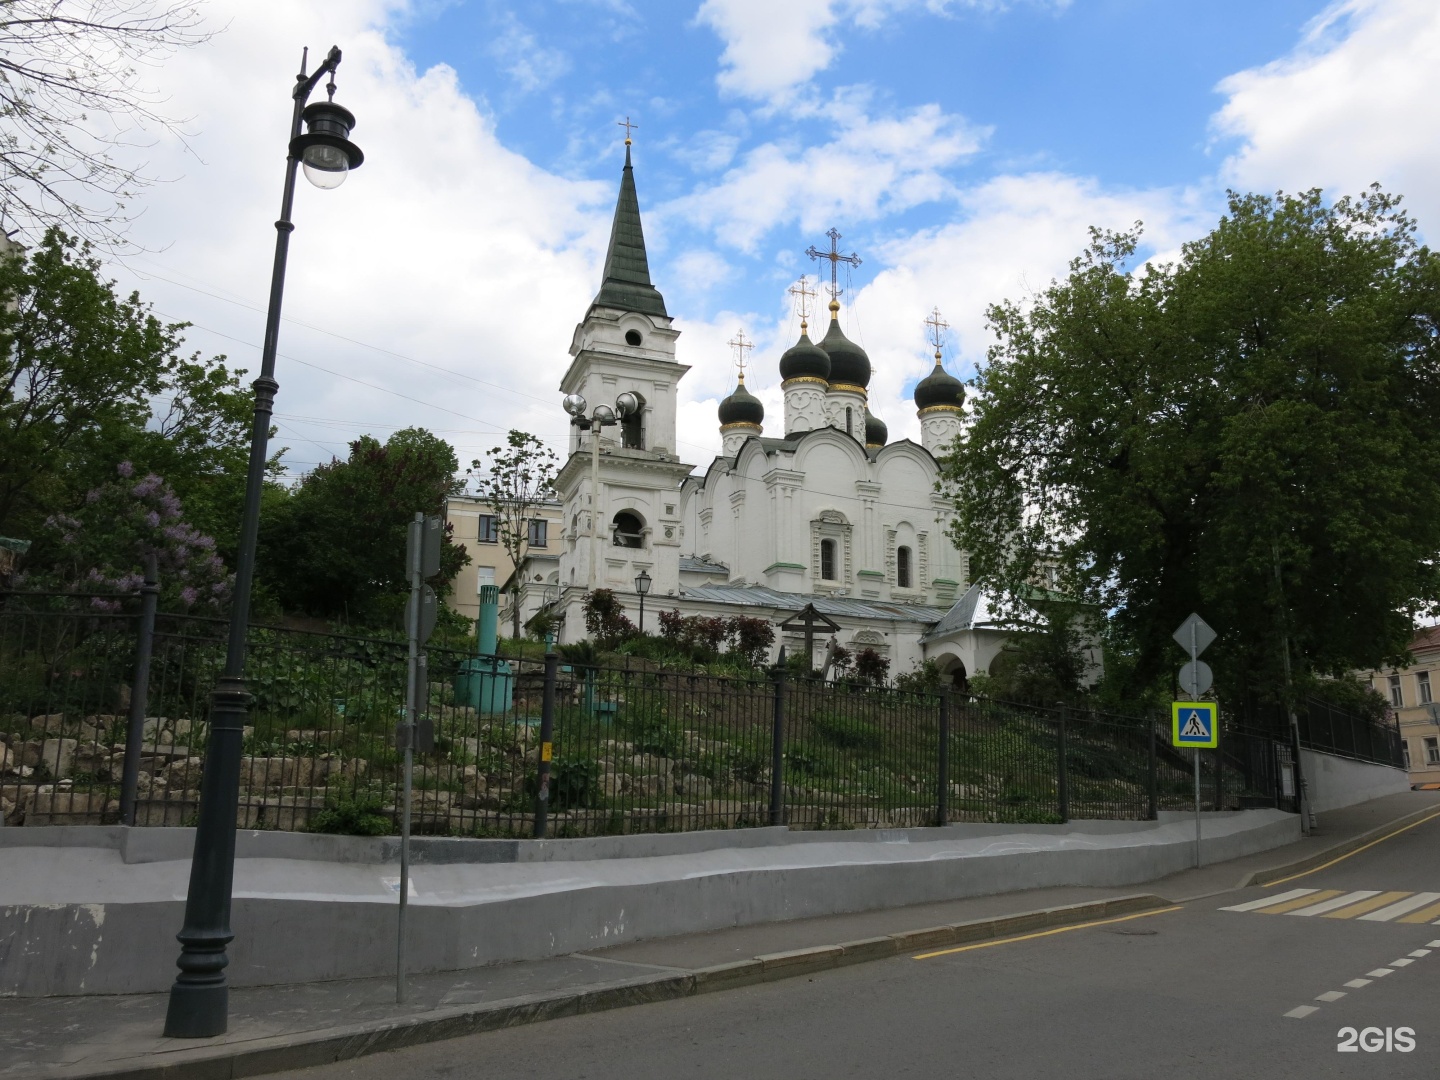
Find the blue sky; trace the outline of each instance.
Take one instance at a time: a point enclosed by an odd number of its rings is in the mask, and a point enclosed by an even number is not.
[[[741,327],[755,344],[750,381],[777,431],[781,413],[776,362],[799,328],[785,289],[813,266],[801,253],[834,225],[864,260],[845,296],[845,327],[872,355],[871,405],[897,439],[919,434],[908,392],[930,366],[921,320],[937,305],[951,324],[946,363],[963,378],[985,357],[987,304],[1034,295],[1085,245],[1087,227],[1123,228],[1144,219],[1150,257],[1166,258],[1215,224],[1227,189],[1355,191],[1374,180],[1404,195],[1424,230],[1440,213],[1440,10],[1434,0],[1206,0],[529,0],[207,0],[215,38],[157,71],[156,87],[190,123],[188,147],[161,140],[147,155],[167,181],[148,192],[136,235],[150,251],[115,268],[166,316],[192,321],[191,344],[254,370],[265,298],[289,84],[301,45],[345,47],[338,99],[354,110],[367,164],[336,193],[300,192],[281,343],[280,438],[297,473],[346,450],[349,439],[416,423],[447,435],[466,465],[513,425],[564,444],[558,389],[573,329],[597,288],[623,151],[618,119],[636,119],[636,173],[655,278],[680,329],[682,456],[702,469],[720,446],[714,407],[735,383],[728,341]]]

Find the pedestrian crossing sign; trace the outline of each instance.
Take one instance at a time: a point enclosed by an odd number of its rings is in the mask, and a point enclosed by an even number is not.
[[[1214,748],[1218,745],[1218,712],[1215,702],[1172,702],[1172,744],[1177,747]]]

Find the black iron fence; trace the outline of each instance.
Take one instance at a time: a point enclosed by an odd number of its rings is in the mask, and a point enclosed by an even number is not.
[[[1193,805],[1193,753],[1169,747],[1168,721],[788,678],[764,669],[720,675],[675,673],[636,659],[623,667],[557,663],[552,678],[552,745],[544,834],[563,836],[787,824],[803,828],[910,827],[950,821],[1059,822],[1074,818],[1144,818]],[[161,614],[154,623],[146,698],[137,701],[140,605],[125,599],[118,611],[93,609],[89,598],[0,594],[0,807],[8,824],[110,823],[128,807],[137,825],[188,825],[198,809],[209,693],[223,664],[226,625],[219,619]],[[251,628],[247,674],[254,701],[241,764],[239,826],[380,834],[394,831],[401,788],[394,727],[404,714],[405,642],[256,626]],[[546,668],[537,660],[483,658],[431,647],[423,713],[435,730],[434,749],[415,756],[411,822],[417,832],[485,836],[536,835]],[[1283,787],[1285,745],[1238,729],[1223,733],[1221,751],[1200,754],[1205,806],[1289,805]],[[138,764],[126,781],[126,749]]]
[[[1301,744],[1306,748],[1364,761],[1403,768],[1403,744],[1397,720],[1372,720],[1354,715],[1317,698],[1311,698],[1297,714]]]

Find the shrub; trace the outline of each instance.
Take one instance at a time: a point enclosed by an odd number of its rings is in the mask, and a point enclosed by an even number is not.
[[[383,801],[376,795],[357,791],[352,798],[340,793],[327,794],[324,808],[310,819],[309,828],[310,832],[365,836],[378,836],[390,833],[392,826],[392,820],[381,812],[384,807]]]
[[[587,632],[599,641],[602,647],[611,647],[635,634],[635,627],[624,613],[622,605],[613,591],[606,589],[594,589],[584,603],[585,621]]]
[[[890,661],[868,646],[857,655],[855,662],[856,677],[866,685],[882,686],[887,682]]]
[[[660,704],[651,700],[637,704],[627,704],[621,715],[620,724],[626,732],[636,753],[670,757],[678,756],[682,747],[681,733]]]
[[[885,734],[879,727],[862,719],[842,716],[822,711],[812,715],[810,722],[812,730],[827,742],[844,749],[870,751],[879,751],[885,747]]]
[[[931,658],[915,665],[912,671],[896,675],[895,684],[897,689],[911,693],[937,693],[942,687],[944,679],[937,662]]]

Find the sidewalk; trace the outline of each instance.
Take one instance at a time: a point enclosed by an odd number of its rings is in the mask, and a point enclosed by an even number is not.
[[[178,1078],[256,1075],[505,1026],[726,988],[889,955],[936,943],[1004,936],[1044,926],[1081,922],[1234,889],[1257,872],[1295,866],[1400,822],[1440,810],[1440,792],[1404,792],[1320,816],[1316,835],[1279,849],[1177,874],[1137,888],[1049,888],[886,910],[766,924],[623,945],[608,950],[409,978],[407,1004],[396,1005],[393,979],[370,979],[232,990],[230,1034],[214,1040],[183,1041],[160,1038],[166,1004],[165,994],[0,1000],[0,1078]]]

